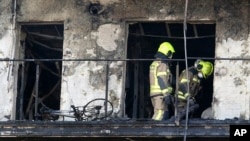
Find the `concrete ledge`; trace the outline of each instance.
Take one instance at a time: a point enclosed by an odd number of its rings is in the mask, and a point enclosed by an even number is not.
[[[173,138],[180,137],[184,136],[185,132],[185,121],[181,122],[180,126],[177,126],[173,123],[167,121],[163,121],[157,122],[158,121],[140,120],[111,120],[107,121],[102,121],[80,122],[58,122],[60,121],[54,122],[30,121],[16,121],[0,122],[0,138],[3,137],[162,137]],[[230,125],[235,124],[250,124],[250,121],[232,120],[225,120],[221,121],[215,120],[197,120],[193,119],[189,120],[187,132],[187,137],[221,137],[225,138],[229,137],[229,131]]]

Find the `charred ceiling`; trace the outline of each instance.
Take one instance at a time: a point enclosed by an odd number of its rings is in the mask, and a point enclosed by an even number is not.
[[[32,50],[37,51],[38,51],[43,54],[40,54],[41,58],[52,59],[60,58],[62,57],[63,31],[63,25],[26,25],[22,26],[22,31],[24,31],[27,35],[27,43],[31,46]],[[32,48],[35,44],[36,48]]]

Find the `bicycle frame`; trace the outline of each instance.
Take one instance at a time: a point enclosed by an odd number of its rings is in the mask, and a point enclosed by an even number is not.
[[[72,110],[55,110],[51,109],[45,105],[43,103],[43,107],[40,110],[40,114],[43,120],[51,120],[55,121],[56,120],[60,118],[58,117],[63,117],[63,122],[65,117],[74,118],[76,122],[77,121],[87,121],[100,120],[105,119],[111,116],[113,112],[113,106],[111,102],[103,98],[98,98],[90,101],[86,104],[83,106],[79,106],[71,105]]]

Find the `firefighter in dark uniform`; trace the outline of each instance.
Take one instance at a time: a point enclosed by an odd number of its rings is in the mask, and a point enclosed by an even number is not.
[[[189,67],[188,70],[188,79],[186,75],[187,75],[186,70],[183,70],[179,78],[179,88],[177,98],[178,96],[178,113],[176,117],[175,121],[178,125],[180,120],[185,118],[186,112],[187,100],[189,97],[189,113],[192,112],[194,112],[200,106],[196,103],[195,98],[196,94],[197,95],[201,88],[200,84],[203,79],[206,79],[212,74],[213,70],[213,65],[211,62],[207,61],[200,60],[196,60],[193,67]],[[189,94],[188,91],[187,83],[189,80]]]
[[[170,99],[169,97],[173,90],[173,89],[170,82],[172,75],[169,68],[169,62],[163,59],[171,59],[175,51],[172,45],[168,42],[164,42],[162,43],[161,43],[155,56],[156,60],[151,63],[150,68],[150,72],[149,76],[150,80],[150,96],[151,100],[154,110],[154,114],[152,118],[154,120],[162,120],[164,116],[167,120],[169,117],[169,113],[168,108],[165,104],[164,100],[166,101]]]

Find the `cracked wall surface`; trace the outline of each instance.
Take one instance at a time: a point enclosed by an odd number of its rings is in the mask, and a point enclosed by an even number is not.
[[[0,1],[0,51],[0,58],[3,59],[13,58],[14,56],[15,48],[16,32],[13,25],[12,6],[12,5],[11,1],[9,1],[3,0],[5,1]],[[15,89],[14,76],[12,71],[13,67],[13,62],[11,61],[1,61],[0,64],[0,78],[2,82],[0,87],[1,91],[0,96],[0,105],[1,103],[0,110],[0,121],[5,121],[10,119],[13,114],[13,110],[15,110],[15,107],[13,106],[15,101],[14,97]]]
[[[214,118],[219,119],[233,119],[231,118],[249,119],[250,111],[249,107],[250,107],[249,70],[249,60],[219,60],[215,62],[214,79],[214,97],[212,107],[214,115]],[[249,50],[250,52],[249,43],[249,20],[249,6],[249,1],[225,1],[219,0],[215,2],[216,24],[217,25],[216,30],[217,35],[216,42],[216,57],[225,58],[238,58],[249,59]]]
[[[55,21],[64,23],[63,59],[126,59],[126,28],[125,21],[183,21],[184,17],[184,0],[156,0],[152,1],[146,0],[43,0],[17,0],[17,28],[13,29],[13,5],[12,1],[0,0],[0,58],[20,58],[22,54],[17,36],[19,32],[19,23],[36,22],[51,22]],[[249,0],[202,0],[198,1],[194,0],[189,0],[187,19],[190,22],[196,21],[203,22],[216,22],[216,46],[215,57],[236,58],[249,58],[249,45],[250,41],[249,28]],[[212,118],[218,119],[235,118],[249,119],[250,112],[249,67],[249,60],[215,60],[214,78],[212,112]],[[67,61],[63,62],[62,71],[61,96],[61,101],[60,108],[65,110],[70,108],[71,101],[76,105],[82,105],[91,99],[105,97],[106,73],[106,61],[89,61]],[[1,86],[0,101],[0,120],[15,119],[14,114],[14,103],[16,95],[16,87],[17,67],[11,63],[0,61],[0,76],[3,81]],[[109,62],[109,90],[108,92],[109,98],[114,104],[116,116],[121,116],[121,111],[124,92],[123,88],[124,76],[124,62],[116,61]],[[101,4],[95,9],[90,9],[90,4]]]

